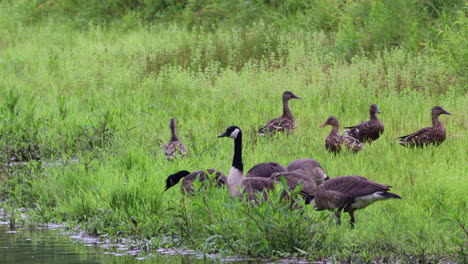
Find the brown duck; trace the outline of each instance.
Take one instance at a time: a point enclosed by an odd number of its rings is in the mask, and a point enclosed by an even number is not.
[[[452,115],[440,106],[433,107],[431,112],[432,114],[432,120],[433,126],[424,128],[412,134],[400,137],[400,142],[399,140],[400,145],[404,146],[415,147],[421,147],[432,144],[435,145],[439,145],[445,140],[446,136],[446,132],[439,119],[440,114]]]
[[[325,148],[332,153],[337,154],[341,151],[341,145],[345,145],[348,151],[357,152],[363,148],[363,144],[357,139],[347,135],[339,135],[339,123],[337,118],[331,115],[321,127],[326,127],[324,126],[330,125],[334,127],[328,136],[325,141]]]
[[[343,131],[347,134],[357,139],[362,142],[371,142],[379,138],[384,131],[384,126],[382,122],[377,118],[376,114],[382,112],[378,108],[376,104],[372,104],[369,109],[370,117],[369,121],[362,122],[354,126],[348,127],[344,127],[350,130]]]
[[[296,123],[293,115],[289,107],[288,101],[291,99],[302,99],[289,91],[285,91],[282,96],[283,106],[283,115],[270,121],[263,127],[258,131],[259,135],[272,134],[275,132],[292,132],[296,127]]]
[[[176,120],[175,118],[171,118],[170,123],[171,134],[171,138],[169,142],[163,146],[163,151],[166,156],[168,160],[170,160],[176,157],[179,157],[184,156],[187,151],[187,147],[185,145],[178,137],[176,131]]]
[[[351,175],[353,176],[341,176],[328,180],[316,188],[315,195],[307,196],[306,203],[313,203],[315,208],[320,211],[325,210],[335,211],[335,214],[338,219],[337,223],[341,224],[341,215],[342,211],[349,213],[351,218],[350,221],[352,227],[354,227],[355,220],[354,211],[364,208],[376,201],[390,199],[390,198],[401,199],[400,195],[388,192],[392,186],[389,186],[371,181],[364,177]]]
[[[194,183],[196,180],[202,183],[201,187],[205,187],[207,183],[212,185],[216,184],[216,186],[220,187],[227,183],[227,179],[225,175],[221,172],[214,169],[208,169],[205,171],[201,170],[190,173],[190,172],[186,170],[182,170],[173,174],[169,175],[166,181],[166,186],[165,191],[174,186],[183,178],[181,186],[181,192],[184,194],[192,194],[195,192]]]

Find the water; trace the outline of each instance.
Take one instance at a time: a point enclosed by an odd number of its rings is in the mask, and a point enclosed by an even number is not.
[[[100,244],[93,240],[84,240],[63,231],[59,228],[55,229],[47,229],[33,230],[19,229],[15,231],[10,231],[7,225],[3,221],[3,226],[0,222],[0,264],[42,263],[46,264],[57,263],[69,264],[84,263],[88,264],[101,263],[137,263],[141,264],[146,263],[182,263],[205,264],[219,263],[224,262],[218,259],[194,255],[162,254],[157,252],[152,253],[131,251],[123,245],[118,245]],[[249,263],[243,261],[235,263]]]

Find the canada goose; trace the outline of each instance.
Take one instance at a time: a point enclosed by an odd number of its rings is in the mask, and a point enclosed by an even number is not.
[[[272,134],[277,131],[281,132],[285,131],[291,133],[296,127],[296,123],[293,115],[289,107],[288,102],[291,99],[302,99],[289,91],[285,91],[282,96],[283,106],[283,115],[270,121],[263,127],[258,131],[259,135]]]
[[[317,187],[315,195],[311,195],[306,199],[306,203],[313,203],[315,208],[320,211],[323,210],[328,210],[335,211],[335,214],[338,219],[337,223],[341,224],[341,212],[344,211],[349,213],[351,218],[350,221],[352,227],[354,227],[355,220],[354,213],[355,210],[362,209],[376,201],[392,198],[401,199],[400,195],[388,192],[391,186],[385,185],[371,181],[364,177],[351,175],[353,176],[342,176],[330,179]]]
[[[264,163],[260,163],[255,165],[249,170],[245,176],[246,177],[271,177],[272,174],[276,172],[280,172],[287,171],[282,165],[276,162],[266,162]]]
[[[315,181],[315,182],[317,186],[323,183],[324,181],[329,179],[319,162],[313,159],[298,159],[289,163],[286,168],[288,172],[295,172],[293,171],[299,172]]]
[[[242,147],[242,132],[240,128],[236,126],[229,126],[223,134],[222,134],[217,137],[229,137],[234,139],[234,155],[231,169],[227,178],[227,184],[231,194],[234,197],[245,195],[248,200],[257,200],[257,194],[269,190],[273,190],[275,186],[275,182],[279,181],[280,177],[278,175],[267,178],[263,177],[245,177],[243,174]],[[285,177],[289,185],[295,185],[291,182],[291,179],[288,180],[288,176]],[[302,185],[304,190],[304,185],[309,184],[305,182]],[[299,181],[296,179],[292,179],[292,181]],[[266,199],[265,192],[263,198]],[[309,183],[314,181],[308,181]]]
[[[283,176],[286,180],[287,185],[289,190],[294,190],[300,183],[302,187],[300,191],[301,196],[305,199],[315,192],[317,185],[315,181],[308,175],[306,175],[300,170],[290,172],[288,171],[280,172],[276,172],[272,174],[271,178],[276,181],[281,181],[281,176]],[[287,196],[287,192],[283,192],[282,196]]]
[[[324,127],[328,125],[334,126],[332,130],[329,134],[325,141],[325,148],[332,153],[337,154],[341,151],[341,145],[344,144],[348,150],[355,152],[360,151],[363,147],[362,143],[359,140],[347,135],[339,135],[339,123],[337,118],[333,116],[330,116],[325,123],[319,127]]]
[[[183,142],[181,142],[177,135],[176,130],[176,120],[175,118],[171,118],[170,123],[171,134],[171,138],[169,142],[163,146],[163,151],[166,156],[169,161],[177,156],[183,156],[187,152],[187,148]]]
[[[182,170],[173,174],[169,175],[166,181],[166,185],[165,192],[170,188],[178,183],[180,179],[184,178],[181,185],[181,192],[184,194],[188,193],[192,194],[195,192],[193,183],[196,181],[202,182],[202,186],[205,186],[206,183],[215,184],[220,187],[227,183],[226,176],[221,172],[214,169],[208,169],[205,171],[203,170],[195,171],[191,173],[186,170]]]
[[[354,126],[348,127],[344,127],[351,130],[345,130],[344,132],[349,135],[357,139],[361,142],[371,142],[379,138],[384,131],[384,126],[382,122],[377,118],[376,113],[382,113],[379,109],[376,104],[372,104],[369,110],[370,116],[370,120],[362,122]]]
[[[424,128],[418,131],[406,136],[399,137],[400,139],[399,143],[403,146],[416,147],[422,147],[429,144],[440,145],[445,140],[446,136],[446,132],[439,119],[440,114],[452,115],[440,106],[436,106],[431,109],[432,116],[432,120],[433,126]]]

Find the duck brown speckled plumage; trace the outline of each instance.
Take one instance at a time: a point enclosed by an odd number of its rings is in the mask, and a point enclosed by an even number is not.
[[[181,192],[184,194],[194,194],[195,190],[193,182],[198,181],[202,183],[201,187],[204,187],[207,183],[213,185],[220,187],[227,183],[227,179],[225,175],[221,172],[214,169],[208,169],[204,171],[204,170],[195,171],[191,173],[187,170],[183,170],[173,174],[169,175],[166,181],[166,187],[165,192],[170,188],[175,185],[183,178],[181,186]]]
[[[170,123],[171,134],[171,138],[169,142],[163,146],[163,151],[166,156],[168,160],[170,160],[176,157],[179,157],[184,156],[187,151],[187,147],[186,146],[178,137],[176,131],[176,120],[175,118],[171,118]]]
[[[288,101],[291,99],[302,99],[289,91],[285,91],[282,96],[283,106],[283,115],[270,121],[263,127],[258,131],[259,135],[272,134],[275,132],[286,132],[291,133],[296,127],[296,123],[293,115],[289,107]]]
[[[343,131],[347,134],[357,139],[361,142],[371,142],[379,138],[384,131],[384,126],[382,122],[377,118],[376,113],[381,113],[376,104],[372,104],[369,109],[370,117],[369,121],[362,122],[354,126],[348,127],[344,127],[350,130]]]
[[[424,128],[414,133],[404,136],[400,137],[400,142],[399,140],[400,145],[404,146],[413,147],[421,147],[432,144],[435,145],[439,145],[444,141],[446,137],[446,133],[445,129],[439,119],[440,114],[452,115],[440,106],[434,106],[431,111],[433,126]]]
[[[339,135],[339,123],[337,118],[331,115],[321,127],[326,127],[324,126],[330,125],[334,127],[328,136],[325,141],[325,148],[332,153],[337,154],[341,151],[341,145],[345,145],[347,149],[354,152],[358,152],[363,148],[363,144],[359,140],[347,135]]]

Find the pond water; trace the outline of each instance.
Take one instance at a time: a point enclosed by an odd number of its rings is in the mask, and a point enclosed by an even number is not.
[[[256,263],[247,261],[224,260],[190,254],[180,255],[173,251],[167,251],[165,255],[156,251],[152,253],[144,252],[133,252],[123,245],[111,245],[102,243],[98,243],[94,240],[87,240],[78,235],[65,232],[61,228],[43,229],[36,230],[18,229],[11,232],[6,222],[0,222],[0,264],[45,263],[57,263],[70,264],[85,263],[89,264],[98,263],[137,263],[141,264],[146,263],[192,263],[196,264],[227,263]]]

